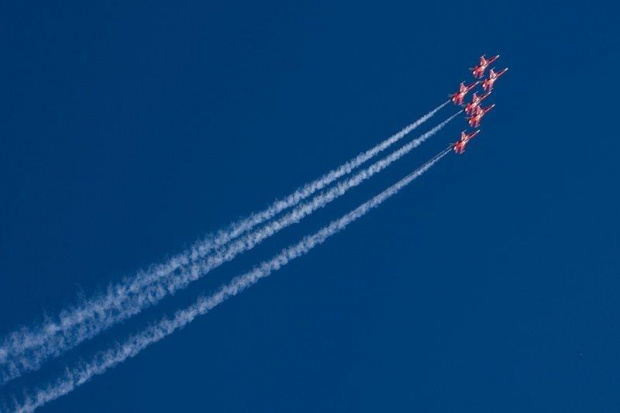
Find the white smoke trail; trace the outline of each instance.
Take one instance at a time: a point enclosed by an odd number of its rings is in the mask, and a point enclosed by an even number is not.
[[[452,150],[450,146],[421,167],[381,193],[339,219],[334,221],[314,234],[304,238],[298,243],[285,249],[270,260],[262,263],[246,274],[235,278],[212,295],[199,298],[196,303],[185,309],[177,312],[173,318],[165,318],[132,336],[124,343],[104,352],[99,353],[89,362],[70,370],[54,383],[42,389],[37,390],[33,396],[26,396],[24,401],[15,408],[15,413],[25,413],[30,412],[74,390],[95,376],[103,373],[130,358],[135,356],[143,350],[189,324],[197,317],[206,313],[229,298],[233,297],[284,266],[293,260],[302,256],[370,211],[398,192],[429,169]]]
[[[130,279],[126,279],[119,283],[109,286],[105,292],[83,302],[75,307],[65,309],[54,319],[47,320],[43,324],[23,328],[6,336],[0,346],[0,366],[9,359],[27,351],[45,345],[52,336],[63,333],[81,324],[93,324],[93,319],[105,317],[105,313],[119,302],[149,285],[204,256],[211,251],[224,245],[246,232],[267,221],[286,209],[290,208],[349,173],[391,146],[428,120],[449,103],[447,101],[378,145],[362,153],[316,180],[301,187],[283,199],[277,200],[266,209],[238,221],[197,243],[187,251],[174,256],[164,263],[152,267]],[[14,376],[14,369],[10,369],[8,377]]]
[[[127,319],[156,304],[164,298],[184,288],[226,262],[230,261],[240,254],[253,248],[260,243],[285,228],[298,222],[315,211],[323,207],[381,171],[405,155],[442,129],[448,123],[463,111],[459,111],[441,123],[419,137],[345,181],[341,182],[329,190],[314,197],[311,201],[301,204],[280,218],[253,232],[246,235],[208,256],[205,262],[187,267],[178,274],[163,278],[124,300],[116,303],[107,310],[103,317],[94,317],[87,323],[83,323],[79,329],[69,330],[63,334],[56,334],[34,351],[26,352],[7,363],[0,377],[6,382],[20,376],[25,372],[38,369],[46,359],[59,355],[118,323]]]

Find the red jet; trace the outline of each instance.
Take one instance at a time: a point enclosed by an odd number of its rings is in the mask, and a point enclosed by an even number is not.
[[[498,73],[495,72],[494,69],[491,69],[489,74],[489,78],[483,81],[483,85],[482,85],[484,90],[489,92],[491,91],[496,80],[508,70],[508,68],[504,69]]]
[[[479,79],[483,77],[485,71],[489,65],[499,58],[499,55],[493,57],[487,60],[483,54],[480,58],[480,62],[479,65],[474,68],[470,68],[474,77],[475,78]]]
[[[490,95],[490,92],[478,97],[477,93],[473,93],[472,101],[466,105],[465,110],[466,114],[471,115],[475,113],[477,108],[479,107],[481,102]]]
[[[464,130],[461,134],[460,140],[457,143],[453,144],[453,149],[457,154],[461,154],[464,153],[467,143],[477,135],[480,131],[481,130],[477,130],[472,133],[468,135]]]
[[[495,104],[492,105],[485,108],[477,107],[475,114],[468,118],[467,117],[468,121],[470,127],[475,128],[479,127],[482,117],[492,109],[495,105]]]
[[[465,97],[469,91],[479,84],[480,82],[478,81],[468,86],[467,86],[462,82],[459,87],[459,92],[449,95],[451,99],[452,102],[457,105],[462,105]]]

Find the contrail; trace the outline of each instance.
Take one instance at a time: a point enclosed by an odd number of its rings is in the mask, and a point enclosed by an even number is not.
[[[201,258],[207,254],[274,217],[281,212],[298,204],[318,191],[326,187],[338,179],[350,173],[364,163],[387,149],[428,120],[450,102],[446,101],[399,132],[372,148],[362,153],[316,180],[299,188],[285,198],[277,200],[264,210],[240,220],[198,242],[188,250],[174,256],[164,263],[152,267],[131,278],[109,286],[106,291],[73,307],[63,310],[56,318],[32,327],[24,327],[8,335],[0,346],[0,366],[10,359],[32,349],[43,346],[56,334],[63,334],[78,325],[90,325],[96,318],[105,318],[107,312],[119,302],[158,280],[167,276]]]
[[[172,318],[165,318],[132,336],[124,343],[96,355],[90,362],[82,364],[72,370],[68,370],[60,379],[44,388],[37,390],[33,396],[26,396],[24,401],[15,408],[16,413],[31,412],[49,402],[69,393],[95,376],[103,373],[130,358],[135,356],[143,350],[189,324],[197,317],[205,314],[221,303],[245,290],[284,266],[293,260],[302,256],[370,211],[398,192],[429,169],[452,150],[450,146],[419,168],[378,195],[337,220],[333,221],[319,231],[302,239],[299,243],[284,249],[270,260],[262,263],[249,272],[235,278],[212,295],[199,298],[196,303],[185,309],[177,312]]]
[[[289,213],[259,229],[246,235],[208,256],[204,262],[186,267],[179,273],[161,279],[148,286],[143,290],[111,306],[101,317],[96,316],[76,329],[52,336],[49,340],[34,351],[29,351],[6,363],[0,379],[6,382],[18,377],[29,371],[36,370],[48,359],[59,355],[118,323],[127,319],[156,304],[164,298],[184,288],[226,262],[230,261],[240,254],[249,250],[288,226],[298,223],[307,216],[343,195],[350,189],[359,185],[401,158],[440,130],[463,111],[459,111],[418,138],[413,140],[388,156],[378,161],[347,180],[341,182],[327,191],[321,193],[308,202],[300,204]]]

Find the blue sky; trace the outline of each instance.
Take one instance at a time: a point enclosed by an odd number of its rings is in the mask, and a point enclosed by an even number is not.
[[[109,2],[97,4],[73,1],[60,4],[4,3],[0,7],[3,62],[0,66],[0,142],[0,336],[41,317],[190,245],[197,238],[261,207],[372,146],[446,100],[482,53],[503,55],[497,65],[511,67],[492,97],[496,106],[463,157],[450,156],[389,202],[305,257],[123,365],[40,410],[45,412],[174,411],[270,412],[413,411],[432,412],[613,411],[618,409],[620,252],[619,144],[614,107],[618,94],[619,6],[614,2],[540,2],[536,5],[489,2],[310,2]],[[0,398],[46,381],[63,368],[182,306],[378,193],[456,139],[466,122],[460,118],[413,153],[350,194],[154,309],[17,383],[0,389]],[[438,123],[454,111],[448,107],[433,120]]]

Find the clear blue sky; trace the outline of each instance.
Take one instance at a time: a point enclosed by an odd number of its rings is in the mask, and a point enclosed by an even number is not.
[[[392,134],[445,100],[483,53],[502,53],[498,66],[510,66],[508,74],[498,82],[493,100],[497,105],[464,156],[451,155],[405,191],[315,251],[132,360],[41,410],[45,412],[158,412],[181,411],[244,412],[360,412],[393,411],[436,412],[617,411],[620,404],[620,168],[616,110],[620,43],[618,2],[541,2],[536,6],[520,2],[349,2],[151,1],[124,2],[5,2],[0,5],[1,54],[0,75],[0,336],[30,322],[143,267],[181,250],[204,234],[257,209]],[[456,139],[466,122],[460,118],[432,140],[364,186],[156,308],[33,375],[0,390],[0,398],[53,377],[64,366],[177,309],[374,195]],[[434,119],[440,121],[455,110],[450,107]]]

